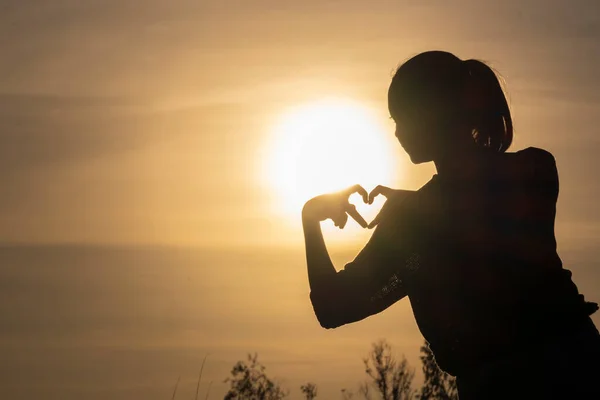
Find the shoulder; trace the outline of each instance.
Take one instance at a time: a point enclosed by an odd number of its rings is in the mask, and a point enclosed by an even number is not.
[[[539,148],[534,147],[531,147],[518,151],[514,154],[522,158],[526,158],[530,161],[541,164],[550,165],[555,165],[556,163],[555,157],[549,151]]]
[[[548,151],[540,148],[530,147],[513,153],[517,161],[517,165],[522,173],[526,176],[533,179],[554,180],[557,176],[557,172],[556,161],[554,155]]]
[[[532,186],[539,189],[543,189],[544,193],[554,196],[558,195],[559,180],[555,157],[549,151],[534,147],[530,147],[515,153],[521,160],[520,164],[523,175]]]

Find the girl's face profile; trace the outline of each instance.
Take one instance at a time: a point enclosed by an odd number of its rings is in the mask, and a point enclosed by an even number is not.
[[[405,100],[406,94],[397,92],[391,86],[388,92],[388,108],[391,117],[395,123],[395,135],[399,142],[410,158],[413,164],[419,164],[432,161],[433,159],[435,141],[434,137],[437,132],[436,123],[436,116],[430,112],[430,107],[422,103],[412,102]]]
[[[406,117],[395,119],[395,135],[399,142],[410,158],[412,163],[417,164],[428,162],[433,160],[432,154],[433,150],[431,140],[432,133],[425,122],[422,121],[415,123],[408,122],[415,119]]]

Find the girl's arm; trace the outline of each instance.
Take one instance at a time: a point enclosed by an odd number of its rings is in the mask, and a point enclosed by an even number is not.
[[[335,225],[343,229],[350,214],[363,228],[367,228],[367,223],[358,213],[353,205],[348,202],[348,197],[354,193],[362,194],[364,202],[368,202],[368,194],[365,189],[357,185],[341,192],[315,197],[306,203],[302,211],[302,221],[304,234],[309,283],[311,290],[316,290],[331,284],[337,273],[328,253],[321,230],[320,222],[331,218]]]
[[[320,221],[331,218],[338,227],[343,228],[349,214],[364,227],[368,226],[353,207],[348,207],[347,197],[354,192],[361,193],[366,202],[367,197],[366,192],[361,187],[355,187],[346,191],[317,197],[309,201],[303,209],[303,221],[309,282],[311,290],[311,299],[316,317],[324,328],[333,328],[363,319],[381,311],[406,295],[405,291],[398,276],[394,271],[394,267],[401,266],[403,261],[396,258],[399,254],[403,254],[401,247],[397,245],[397,226],[393,222],[399,201],[387,202],[378,219],[382,226],[378,226],[369,242],[357,257],[341,271],[337,272],[330,258],[321,232]]]

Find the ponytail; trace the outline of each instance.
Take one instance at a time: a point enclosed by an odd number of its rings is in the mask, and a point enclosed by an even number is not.
[[[429,120],[438,124],[437,135],[450,134],[435,139],[450,142],[457,140],[456,135],[466,135],[467,140],[472,138],[477,147],[492,152],[502,153],[507,151],[513,141],[513,125],[508,103],[496,74],[488,65],[475,59],[463,60],[450,53],[441,51],[429,51],[415,56],[400,66],[393,77],[388,93],[388,105],[391,117],[414,119],[413,123],[417,125]],[[429,112],[434,118],[427,118]]]
[[[473,138],[476,144],[495,152],[505,152],[511,144],[513,139],[513,124],[508,104],[504,92],[496,75],[490,67],[481,61],[470,59],[462,62],[467,73],[465,85],[465,105],[466,117],[472,131]]]

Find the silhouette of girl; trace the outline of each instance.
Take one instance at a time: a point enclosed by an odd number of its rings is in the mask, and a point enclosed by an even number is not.
[[[600,390],[595,381],[600,378],[600,336],[590,317],[598,308],[596,303],[585,302],[557,254],[554,227],[558,187],[558,177],[554,157],[548,152],[534,147],[507,154],[513,135],[513,127],[508,104],[495,73],[485,64],[476,60],[462,60],[448,52],[432,51],[417,55],[402,65],[393,77],[388,94],[388,109],[396,125],[396,136],[414,164],[434,161],[438,173],[418,191],[405,191],[379,187],[369,194],[360,185],[338,193],[322,195],[307,201],[302,212],[311,299],[316,316],[322,326],[329,329],[360,320],[382,311],[405,296],[409,298],[418,327],[429,344],[441,369],[456,377],[460,399],[565,398],[600,398]],[[331,219],[342,229],[350,215],[366,228],[366,223],[348,201],[349,194],[359,192],[367,203],[380,193],[388,199],[379,215],[369,227],[375,229],[369,242],[353,261],[337,273],[329,257],[320,228],[320,221]]]

